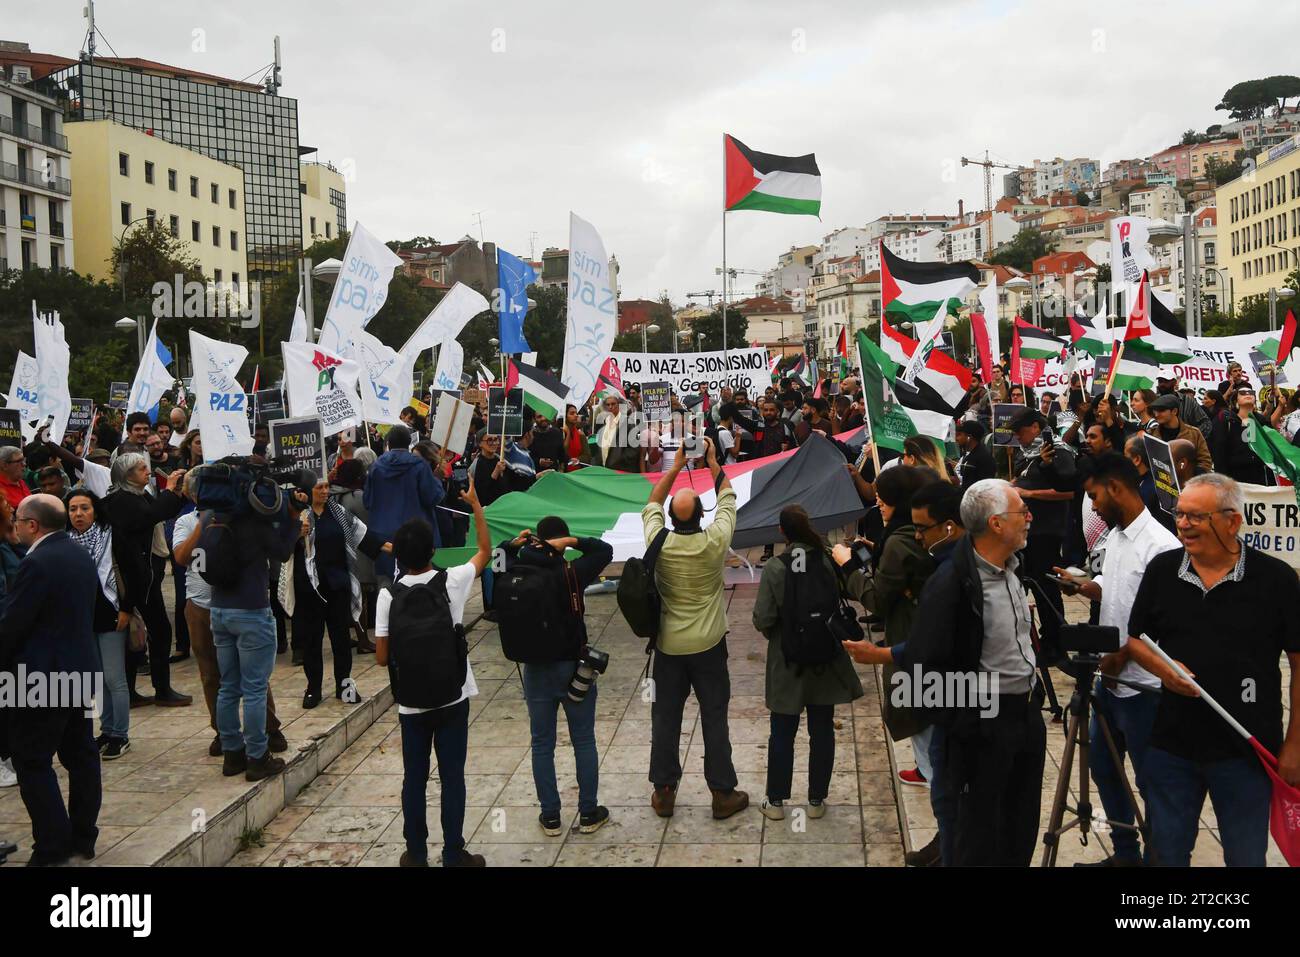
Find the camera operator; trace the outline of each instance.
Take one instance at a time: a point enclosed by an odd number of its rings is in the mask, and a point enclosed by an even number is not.
[[[309,504],[306,494],[297,490],[283,496],[279,512],[269,517],[242,511],[214,527],[215,514],[209,512],[201,518],[199,545],[204,551],[206,568],[235,561],[237,574],[230,585],[212,581],[210,621],[220,674],[216,705],[218,730],[224,755],[223,774],[229,777],[244,772],[247,781],[257,781],[281,772],[286,762],[273,756],[268,749],[267,716],[267,693],[277,651],[277,635],[269,591],[269,563],[283,563],[291,557],[301,529],[299,514]],[[240,700],[243,704],[243,725],[241,731]]]
[[[950,700],[933,715],[941,747],[933,751],[935,786],[956,799],[951,832],[952,854],[944,853],[944,863],[959,866],[1027,866],[1038,841],[1046,735],[1040,709],[1044,692],[1035,682],[1034,653],[1029,636],[1030,616],[1015,554],[1024,548],[1032,516],[1015,487],[999,479],[986,479],[968,489],[961,502],[961,524],[968,530],[923,586],[917,604],[929,613],[917,617],[907,641],[891,657],[901,670],[937,673],[946,688],[949,673],[960,679],[988,678],[996,709],[983,713],[978,703]],[[893,649],[871,649],[854,642],[845,645],[856,661],[871,663]]]
[[[1141,499],[1139,473],[1131,461],[1112,451],[1096,456],[1084,486],[1098,514],[1113,528],[1107,539],[1102,574],[1090,581],[1069,577],[1061,568],[1052,569],[1062,580],[1061,591],[1100,602],[1099,625],[1119,628],[1121,636],[1126,636],[1129,617],[1144,572],[1155,555],[1179,548],[1178,540],[1152,517]],[[1121,761],[1128,755],[1139,790],[1145,797],[1144,759],[1159,701],[1159,680],[1128,657],[1126,637],[1120,650],[1102,657],[1090,731],[1091,745],[1089,766],[1108,820],[1133,825],[1134,816],[1121,779],[1099,725],[1097,716],[1104,716]],[[1103,866],[1136,866],[1143,860],[1136,831],[1128,827],[1112,829],[1113,856]],[[1128,685],[1106,680],[1111,675],[1148,689],[1145,694]]]
[[[552,837],[562,833],[561,802],[556,780],[555,762],[557,705],[563,706],[574,753],[579,791],[579,832],[594,833],[609,819],[608,809],[598,804],[598,755],[595,736],[597,685],[593,683],[581,702],[572,701],[568,692],[579,662],[571,659],[522,663],[522,681],[530,719],[533,777],[541,809],[539,821],[543,831]],[[565,520],[554,515],[539,519],[536,535],[527,529],[504,546],[511,563],[563,568],[565,549],[576,549],[582,555],[569,564],[574,576],[571,585],[579,595],[598,578],[613,557],[612,546],[598,538],[572,536]],[[584,616],[577,614],[568,623],[577,633],[576,646],[586,651],[588,639]]]
[[[665,531],[664,502],[688,459],[686,446],[677,448],[671,468],[662,474],[641,513],[645,543],[648,548],[662,532],[665,536],[655,571],[662,604],[659,635],[654,648],[650,780],[654,788],[651,805],[659,817],[672,817],[681,771],[679,748],[682,713],[691,690],[697,696],[703,737],[705,778],[712,793],[712,817],[724,820],[749,806],[748,794],[736,788],[737,778],[732,759],[728,725],[730,679],[727,664],[723,564],[736,524],[736,494],[721,467],[712,443],[703,438],[705,458],[717,492],[716,512],[708,529],[702,529],[704,505],[693,487],[675,493],[668,509],[673,529]]]

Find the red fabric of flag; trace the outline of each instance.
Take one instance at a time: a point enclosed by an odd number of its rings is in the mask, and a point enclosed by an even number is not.
[[[971,328],[976,344],[980,361],[982,378],[986,384],[992,381],[992,372],[994,361],[991,349],[991,343],[983,313],[976,313],[971,315]]]
[[[842,357],[848,357],[847,336],[847,328],[841,328],[837,344],[837,354]]]
[[[1013,340],[1010,375],[1010,383],[1033,386],[1044,373],[1046,365],[1046,359],[1021,359],[1020,352],[1021,337],[1020,332],[1021,327],[1037,328],[1016,316]]]
[[[1249,740],[1272,782],[1273,790],[1270,811],[1270,831],[1288,865],[1295,867],[1300,866],[1300,790],[1286,783],[1279,775],[1277,759],[1252,736]]]
[[[513,360],[507,360],[507,373],[504,388],[508,391],[517,387],[519,379],[518,370]]]
[[[1279,368],[1287,362],[1296,343],[1297,322],[1293,312],[1288,310],[1282,331],[1281,339],[1276,361]]]
[[[1151,333],[1150,312],[1150,295],[1148,273],[1144,271],[1135,299],[1129,314],[1125,335],[1125,341],[1137,338],[1149,337]]]
[[[623,398],[626,398],[622,383],[621,372],[616,361],[611,357],[607,357],[602,367],[599,377],[600,383]]]

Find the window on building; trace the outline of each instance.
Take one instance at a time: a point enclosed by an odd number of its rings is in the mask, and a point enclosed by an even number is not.
[[[121,224],[124,226],[130,224],[132,220],[131,215],[131,203],[122,202],[120,205],[120,214]]]
[[[146,214],[149,229],[153,229],[156,224],[156,211],[153,209],[147,209]]]
[[[177,192],[177,171],[173,169],[168,169],[168,189],[173,192]]]
[[[154,163],[149,161],[145,161],[144,166],[144,177],[146,184],[152,185],[154,182]]]
[[[231,230],[229,235],[230,245],[230,249],[233,251],[238,251],[238,234],[236,230]]]
[[[218,284],[222,282],[222,270],[218,269],[214,269],[213,274],[214,282]]]
[[[129,154],[121,152],[119,154],[119,172],[121,176],[129,177]]]
[[[310,219],[310,234],[313,238],[317,233],[317,226],[316,217],[312,216]]]
[[[233,189],[228,189],[228,204],[230,209],[236,209],[236,191]]]
[[[217,247],[221,246],[220,237],[220,226],[212,226],[212,246]]]
[[[331,238],[331,224],[327,221],[325,224],[325,234],[327,239]]]
[[[232,273],[232,286],[235,292],[238,293],[240,282],[240,274],[236,272],[237,273]]]
[[[179,217],[175,215],[171,215],[169,218],[169,229],[170,233],[173,238],[179,238]]]
[[[192,242],[197,243],[201,242],[201,224],[197,221],[192,221],[191,226],[191,236]]]
[[[215,204],[219,204],[219,186],[215,183],[210,183],[210,194],[211,202]]]
[[[199,181],[198,177],[190,176],[190,195],[195,198],[197,198],[199,194]]]
[[[61,246],[56,243],[50,243],[50,270],[56,272],[60,269],[61,263]]]

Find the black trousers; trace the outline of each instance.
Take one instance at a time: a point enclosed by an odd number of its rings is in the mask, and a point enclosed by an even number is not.
[[[1062,536],[1050,534],[1029,535],[1026,547],[1021,553],[1022,560],[1021,577],[1032,577],[1058,613],[1054,615],[1051,609],[1041,609],[1039,616],[1041,637],[1054,650],[1059,648],[1060,619],[1064,617],[1064,605],[1059,587],[1050,577],[1052,567],[1061,565]]]
[[[706,781],[711,790],[729,791],[736,787],[737,778],[732,760],[727,711],[730,693],[725,635],[712,649],[692,655],[665,655],[656,650],[653,656],[652,678],[653,685],[650,781],[657,788],[678,783],[682,773],[680,758],[680,736],[684,705],[692,689],[698,701],[705,748],[704,766]]]
[[[998,716],[979,718],[972,729],[942,735],[943,757],[939,764],[945,777],[945,791],[956,794],[955,866],[1028,866],[1038,844],[1046,738],[1039,695],[1000,695]]]
[[[10,710],[11,744],[21,797],[31,819],[33,838],[32,862],[37,865],[62,862],[74,851],[84,852],[93,849],[98,836],[97,820],[102,800],[99,753],[93,738],[93,720],[81,708],[19,708]],[[52,763],[55,754],[67,771],[69,779],[69,801],[65,806]]]
[[[835,758],[834,705],[806,705],[808,731],[810,742],[808,799],[813,800],[824,800],[828,793]],[[769,749],[766,794],[769,799],[784,801],[790,798],[794,766],[794,744],[800,721],[800,715],[772,713],[770,717]]]
[[[168,558],[151,556],[153,578],[145,607],[141,615],[147,630],[151,682],[156,694],[170,689],[170,658],[172,639],[172,627],[167,614],[162,591],[162,583]],[[136,680],[135,673],[140,656],[135,652],[127,652],[127,673],[129,686],[134,692]],[[185,639],[188,647],[188,631]]]
[[[351,639],[351,601],[349,588],[331,589],[322,585],[325,601],[311,587],[299,588],[295,581],[295,607],[292,620],[294,640],[303,653],[303,666],[310,694],[320,695],[323,675],[323,638],[327,629],[333,654],[333,666],[336,692],[340,690],[344,681],[350,677],[352,660]]]
[[[170,562],[172,574],[175,601],[174,618],[175,645],[177,654],[188,654],[190,650],[190,642],[187,624],[184,612],[187,597],[185,585],[185,568],[176,564],[173,558]]]

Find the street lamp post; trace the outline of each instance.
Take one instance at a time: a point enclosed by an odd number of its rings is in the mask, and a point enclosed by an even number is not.
[[[656,324],[650,324],[647,326],[642,326],[642,353],[648,353],[647,337],[647,333],[653,334],[660,332],[660,327]]]
[[[1294,290],[1287,287],[1283,287],[1279,289],[1269,288],[1268,294],[1269,330],[1274,332],[1277,328],[1277,319],[1276,312],[1278,299],[1291,299],[1295,294]]]
[[[127,272],[126,263],[123,247],[125,234],[132,226],[145,221],[151,221],[152,217],[147,215],[132,220],[125,224],[119,234],[119,281],[122,288],[123,303],[126,304],[126,276]],[[118,328],[127,328],[122,326]]]
[[[115,322],[115,328],[124,332],[128,332],[134,329],[137,333],[137,338],[140,363],[142,363],[146,345],[144,327],[144,318],[142,315],[138,320],[127,317],[123,317]]]

